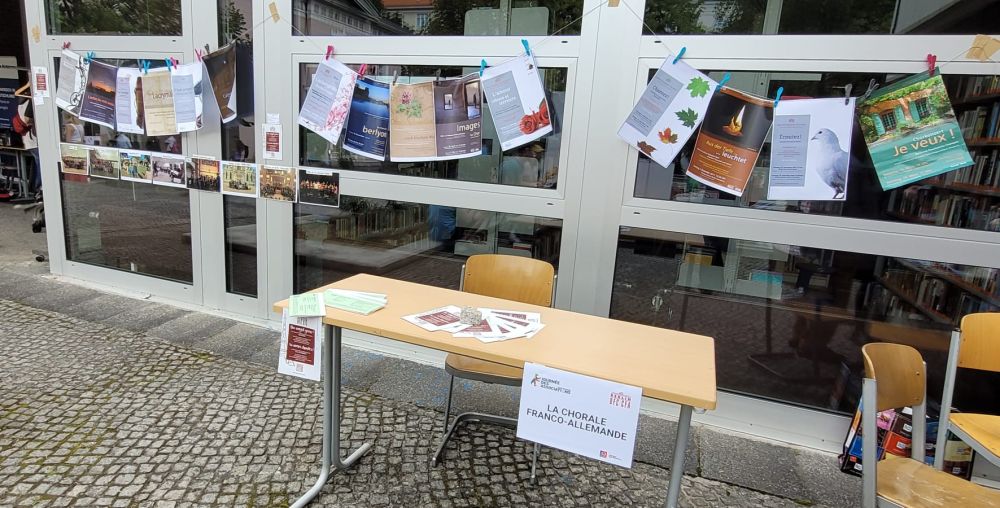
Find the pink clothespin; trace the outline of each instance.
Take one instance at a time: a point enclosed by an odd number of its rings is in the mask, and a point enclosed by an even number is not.
[[[71,45],[71,43],[67,41],[64,41],[62,45],[62,49],[65,50],[65,49],[69,49]]]
[[[360,68],[358,74],[363,77],[367,69],[367,64],[362,64]]]
[[[334,53],[334,46],[332,45],[328,45],[327,48],[325,58],[327,61]]]
[[[204,53],[203,53],[201,49],[197,48],[194,49],[194,50],[198,61],[202,61],[202,57]]]
[[[179,61],[175,57],[170,57],[170,59],[174,70],[175,69],[176,71]]]
[[[927,54],[927,60],[929,76],[934,76],[936,64],[937,57],[933,54]]]

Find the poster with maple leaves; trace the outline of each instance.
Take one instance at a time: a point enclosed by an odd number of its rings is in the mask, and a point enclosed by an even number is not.
[[[662,166],[669,166],[701,122],[713,94],[718,87],[718,83],[682,61],[674,62],[674,56],[669,54],[651,79],[630,114],[625,120],[618,132],[619,137]]]

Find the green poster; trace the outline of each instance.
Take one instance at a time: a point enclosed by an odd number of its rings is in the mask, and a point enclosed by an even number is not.
[[[937,70],[932,78],[926,72],[908,77],[880,90],[858,106],[859,122],[873,161],[877,176],[885,191],[973,164],[952,108],[941,75]]]

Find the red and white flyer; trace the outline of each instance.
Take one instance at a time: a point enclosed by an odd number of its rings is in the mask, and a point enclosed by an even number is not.
[[[321,316],[301,317],[288,317],[288,309],[284,309],[282,317],[282,332],[280,342],[278,368],[279,373],[311,380],[319,381],[321,376],[323,331],[322,320]]]
[[[461,309],[457,306],[449,305],[413,315],[403,316],[403,319],[424,329],[430,331],[437,331],[441,330],[452,331],[463,326],[460,321],[460,317]]]

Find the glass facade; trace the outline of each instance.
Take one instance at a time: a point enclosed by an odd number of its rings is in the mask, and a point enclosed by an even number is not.
[[[462,265],[469,255],[495,253],[531,257],[549,262],[558,270],[562,220],[505,213],[405,202],[342,196],[340,208],[296,204],[294,220],[294,291],[301,292],[360,273],[366,273],[458,290]]]
[[[47,28],[49,34],[123,35],[145,35],[176,36],[182,33],[181,0],[45,0]]]
[[[253,297],[257,296],[258,290],[257,261],[257,203],[255,198],[225,195],[223,201],[225,236],[226,292]]]
[[[1000,150],[985,118],[996,103],[1000,109],[1000,97],[987,89],[993,81],[993,76],[944,76],[953,104],[953,108],[976,162],[975,166],[927,179],[889,191],[882,191],[867,147],[857,122],[851,142],[846,201],[779,201],[767,199],[770,158],[770,138],[765,142],[745,193],[740,198],[708,187],[684,175],[698,134],[693,135],[670,167],[666,169],[640,153],[634,191],[634,197],[809,214],[816,214],[992,231],[1000,231],[1000,162],[996,161]],[[730,85],[773,98],[778,87],[784,87],[784,96],[819,97],[842,97],[845,84],[852,84],[854,90],[865,90],[871,78],[884,83],[898,78],[886,74],[733,72]],[[882,120],[887,129],[896,125],[897,116],[890,111]],[[918,101],[913,108],[919,114],[921,106]],[[718,78],[721,73],[713,72],[712,76]]]
[[[622,227],[619,233],[610,318],[711,336],[715,338],[718,382],[723,390],[841,413],[853,413],[859,397],[863,368],[860,347],[869,342],[894,342],[917,347],[928,364],[928,393],[933,411],[940,400],[951,331],[967,313],[1000,311],[1000,269],[931,262],[739,239]],[[954,405],[964,411],[1000,412],[1000,399],[984,395],[1000,383],[1000,374],[962,371]]]
[[[515,186],[555,189],[557,185],[562,135],[562,119],[566,96],[567,69],[563,68],[540,68],[552,118],[553,131],[530,144],[506,151],[501,151],[492,118],[488,113],[490,104],[484,103],[483,120],[483,154],[476,157],[447,161],[398,163],[377,161],[353,154],[328,141],[304,127],[299,128],[299,161],[300,165],[430,178],[489,183]],[[434,80],[439,73],[442,78],[457,77],[475,72],[479,69],[456,67],[427,67],[379,65],[369,67],[371,73],[385,81],[391,81],[396,74],[398,83],[416,83]],[[302,64],[300,72],[300,102],[305,100],[317,64]]]

